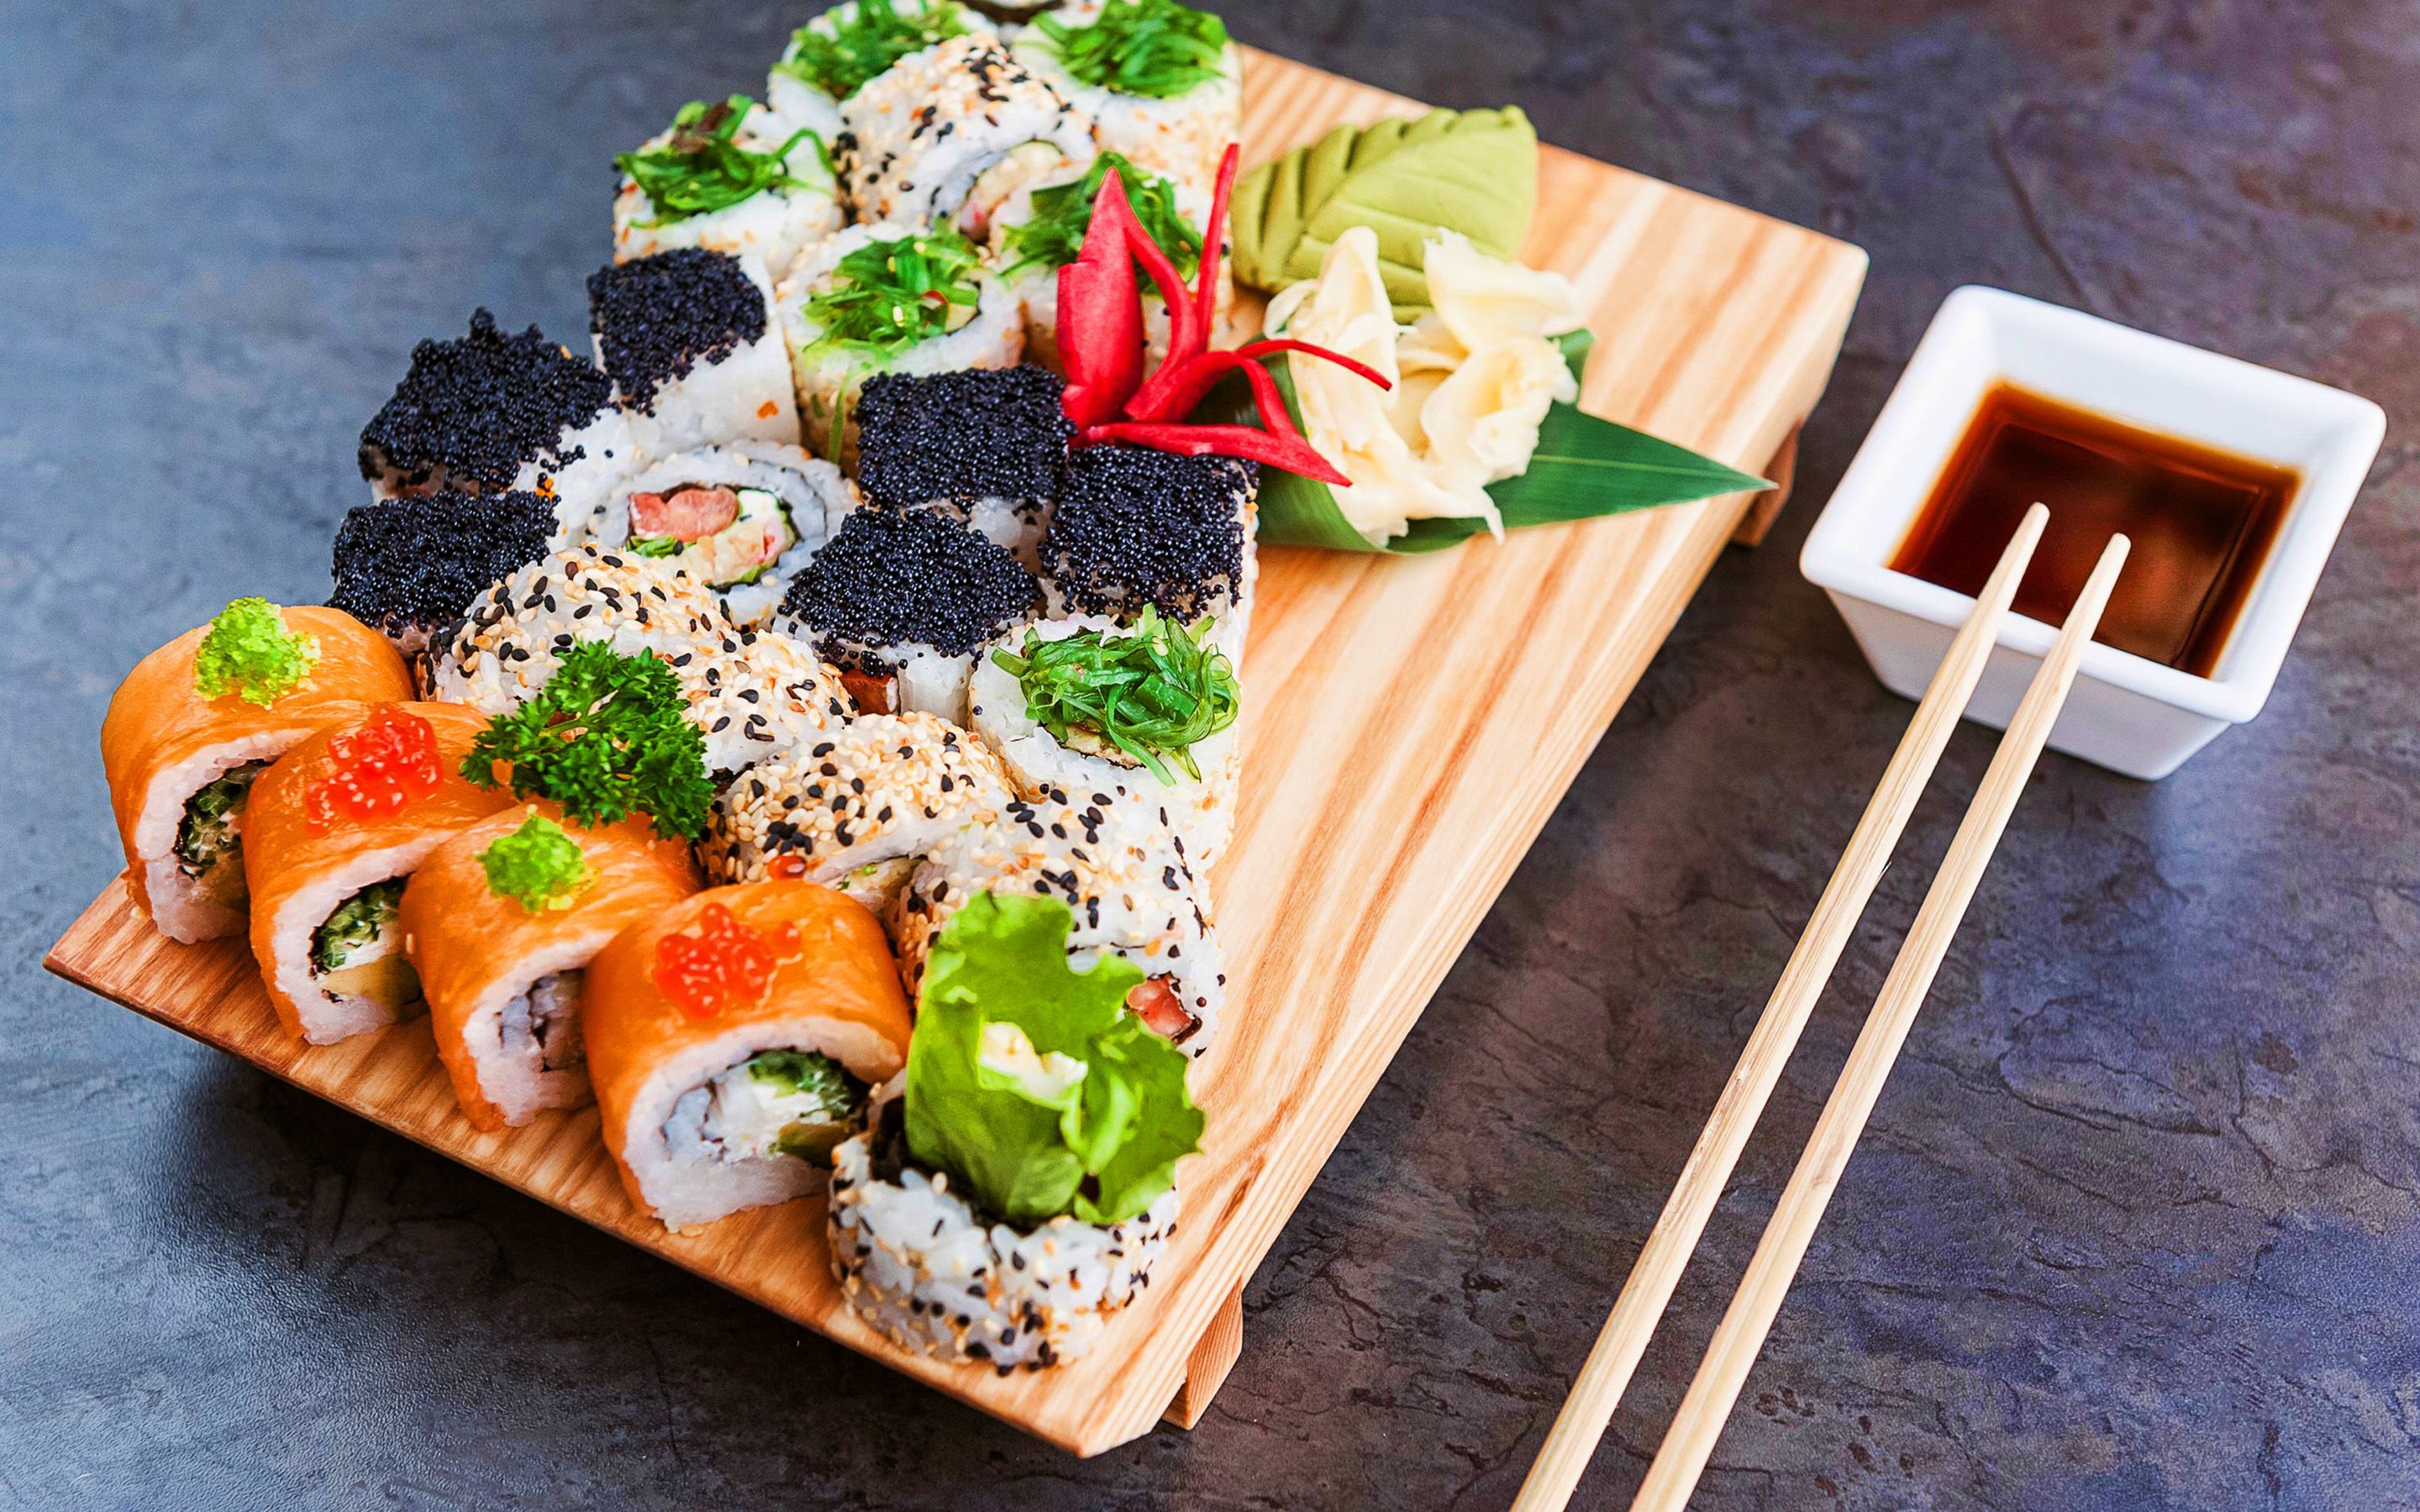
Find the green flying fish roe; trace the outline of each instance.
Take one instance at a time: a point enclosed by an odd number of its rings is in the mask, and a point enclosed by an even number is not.
[[[194,656],[194,687],[204,699],[215,700],[230,693],[265,708],[303,683],[320,655],[316,637],[287,628],[278,606],[256,595],[231,600],[212,622]]]
[[[478,856],[491,893],[515,900],[531,915],[568,906],[591,879],[583,851],[560,825],[532,810],[520,828],[491,843]]]

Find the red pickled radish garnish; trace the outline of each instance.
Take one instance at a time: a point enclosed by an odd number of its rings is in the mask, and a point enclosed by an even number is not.
[[[330,775],[307,784],[304,795],[306,826],[315,831],[328,828],[341,817],[362,823],[390,817],[439,788],[442,770],[433,729],[428,720],[396,704],[381,704],[357,728],[332,738],[329,748]]]
[[[799,930],[794,922],[768,932],[742,924],[724,903],[713,903],[702,910],[697,932],[670,933],[659,940],[652,973],[653,983],[690,1018],[709,1019],[726,1008],[761,1001],[779,964],[799,949]]]

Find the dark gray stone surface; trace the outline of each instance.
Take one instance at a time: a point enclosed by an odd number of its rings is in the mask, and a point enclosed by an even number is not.
[[[1810,1256],[1698,1502],[1703,1507],[2375,1508],[2420,1506],[2420,656],[2411,615],[2420,579],[2420,12],[2388,0],[2253,7],[2188,0],[1996,7],[1919,0],[1545,6],[1536,0],[1323,0],[1232,8],[1245,39],[1446,104],[1524,103],[1550,139],[1860,240],[1873,273],[1833,392],[1808,428],[1801,497],[1769,548],[1723,561],[1251,1286],[1245,1357],[1204,1426],[1075,1463],[582,1227],[40,974],[39,952],[116,866],[93,739],[109,689],[136,656],[239,593],[318,595],[333,524],[357,495],[351,440],[419,336],[458,331],[473,304],[577,338],[582,276],[606,248],[607,159],[692,95],[752,87],[794,14],[758,3],[5,4],[0,67],[0,662],[8,679],[0,1088],[0,1503],[39,1507],[321,1505],[1500,1505],[1509,1498],[1905,718],[1794,566],[1795,546],[1941,296],[1960,282],[1995,282],[2360,390],[2389,408],[2391,438],[2267,713],[2156,788],[2046,761]],[[1966,731],[1815,1023],[1581,1498],[1620,1506],[1638,1478],[1990,748]]]

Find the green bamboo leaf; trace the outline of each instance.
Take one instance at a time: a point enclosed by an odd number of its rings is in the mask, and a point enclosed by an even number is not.
[[[1540,443],[1526,472],[1488,486],[1508,530],[1578,520],[1773,486],[1771,483],[1637,430],[1557,404],[1541,425]],[[1476,518],[1414,519],[1405,533],[1375,547],[1349,523],[1329,486],[1264,465],[1259,492],[1259,538],[1264,544],[1413,554],[1448,548],[1487,530],[1484,521]],[[1195,419],[1251,423],[1253,412],[1248,386],[1233,377],[1210,393]],[[1558,340],[1575,377],[1582,374],[1594,339],[1584,330]],[[1288,363],[1280,358],[1269,364],[1296,424],[1301,419]]]
[[[1423,247],[1440,227],[1460,232],[1489,256],[1517,257],[1534,209],[1537,156],[1535,130],[1517,106],[1499,110],[1434,111],[1417,118],[1388,118],[1366,128],[1341,126],[1314,144],[1256,168],[1235,186],[1229,218],[1236,280],[1271,293],[1317,274],[1327,250],[1345,228],[1369,224],[1379,239],[1381,270],[1399,319],[1408,322],[1427,306]]]

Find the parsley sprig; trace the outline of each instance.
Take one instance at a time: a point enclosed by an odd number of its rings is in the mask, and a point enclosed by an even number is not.
[[[830,284],[808,299],[803,314],[821,330],[808,351],[849,350],[889,359],[931,337],[948,333],[965,324],[980,301],[979,252],[955,227],[945,225],[917,236],[869,243],[844,255],[835,266]]]
[[[775,66],[776,70],[818,88],[836,100],[844,100],[908,55],[967,31],[963,9],[952,0],[908,0],[904,11],[891,0],[859,0],[845,19],[837,9],[827,14],[822,30],[812,24],[794,31],[790,52]]]
[[[1077,261],[1091,223],[1094,205],[1109,171],[1118,171],[1132,209],[1147,233],[1172,258],[1182,275],[1189,279],[1199,265],[1203,237],[1177,208],[1172,182],[1140,169],[1117,152],[1103,152],[1078,181],[1034,190],[1032,219],[1006,230],[1007,248],[1015,260],[1004,276],[1011,276],[1032,266],[1056,269]]]
[[[1219,16],[1166,0],[1109,0],[1091,26],[1074,26],[1045,13],[1034,23],[1046,49],[1056,54],[1063,67],[1078,81],[1125,95],[1174,98],[1220,77],[1230,35]]]
[[[716,104],[690,100],[675,115],[671,136],[663,145],[615,156],[615,166],[636,182],[655,208],[656,215],[642,224],[653,228],[727,208],[768,190],[814,186],[788,172],[786,158],[802,139],[814,142],[818,157],[824,157],[824,146],[812,131],[800,129],[770,153],[754,152],[737,145],[737,132],[755,102],[745,95],[734,95]]]
[[[686,719],[677,674],[650,650],[625,656],[602,642],[583,642],[564,653],[555,673],[533,700],[491,719],[461,764],[461,775],[479,786],[495,787],[500,764],[516,797],[546,796],[584,825],[611,825],[636,811],[649,816],[659,835],[694,840],[703,833],[712,795],[705,762],[703,736]]]
[[[1206,618],[1190,629],[1147,606],[1130,632],[1086,631],[1050,641],[1031,629],[1018,652],[995,651],[992,660],[1017,679],[1025,696],[1028,715],[1063,745],[1074,732],[1084,731],[1140,763],[1163,783],[1173,784],[1170,761],[1193,779],[1202,776],[1189,748],[1233,726],[1238,715],[1241,691],[1226,656],[1202,641],[1210,624]]]

